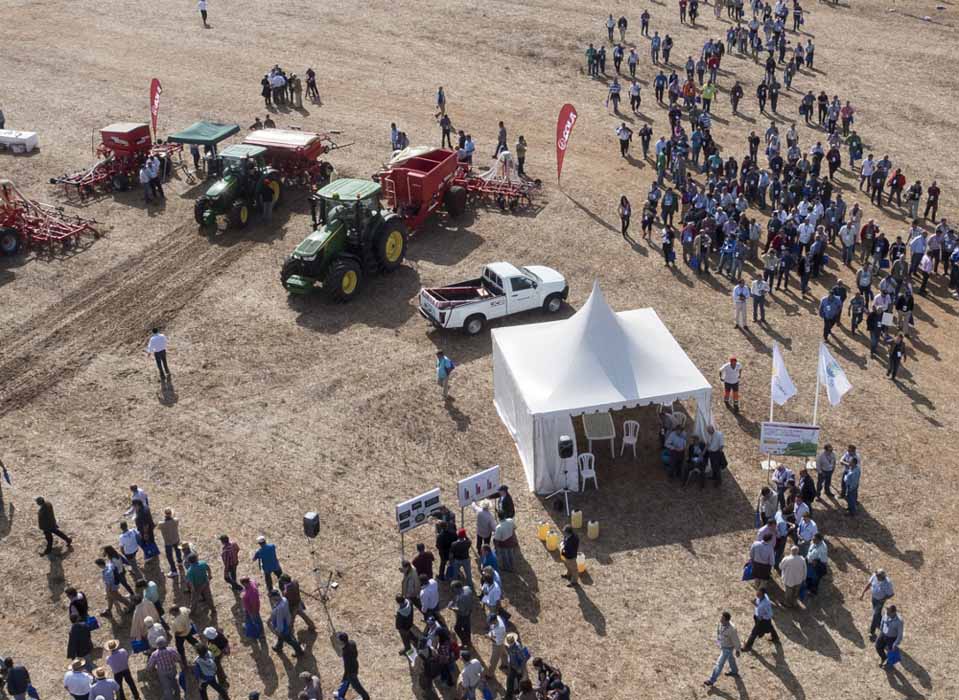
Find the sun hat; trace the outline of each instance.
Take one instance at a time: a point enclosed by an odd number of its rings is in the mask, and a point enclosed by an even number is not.
[[[218,635],[217,631],[214,627],[210,626],[210,627],[205,628],[203,632],[203,636],[210,640],[215,640]]]

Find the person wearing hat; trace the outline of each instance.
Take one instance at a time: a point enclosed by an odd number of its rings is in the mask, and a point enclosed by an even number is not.
[[[518,690],[519,685],[526,673],[526,664],[530,656],[528,648],[521,644],[517,634],[511,632],[505,637],[508,668],[505,697],[512,698]]]
[[[91,631],[84,618],[82,619],[74,615],[70,617],[71,625],[69,633],[67,655],[68,658],[85,660],[85,669],[92,669],[92,664],[91,660],[93,651],[93,645],[91,635]]]
[[[55,535],[66,543],[68,549],[72,547],[72,538],[61,531],[58,525],[53,506],[42,497],[37,496],[35,501],[38,506],[38,511],[37,515],[38,523],[38,527],[43,534],[46,542],[46,547],[40,556],[46,556],[52,551],[53,537]]]
[[[742,366],[735,356],[731,356],[728,363],[724,364],[720,369],[720,378],[724,385],[724,402],[728,407],[730,403],[730,394],[732,394],[733,404],[734,410],[738,412],[740,406],[739,399],[739,387],[742,370]]]
[[[105,661],[106,665],[111,669],[114,679],[117,683],[117,700],[126,700],[123,685],[124,681],[130,689],[133,700],[140,700],[140,694],[129,668],[129,653],[119,644],[118,640],[113,639],[108,641],[105,646],[107,654]]]
[[[119,685],[113,678],[108,678],[107,667],[97,667],[93,673],[94,681],[90,688],[89,696],[98,700],[102,697],[105,700],[115,700],[116,696],[120,689]]]
[[[512,498],[509,492],[509,488],[505,485],[501,485],[498,490],[499,495],[496,510],[497,518],[500,520],[515,518],[515,506]]]
[[[159,617],[159,613],[154,603],[141,594],[146,587],[146,582],[138,581],[136,585],[138,590],[137,602],[133,612],[130,629],[130,639],[136,639],[141,640],[146,638],[148,630]]]
[[[495,528],[492,540],[495,553],[499,566],[502,571],[512,571],[514,551],[518,545],[518,541],[515,535],[515,526],[512,518],[502,518]]]
[[[259,535],[256,540],[259,548],[254,552],[252,560],[258,562],[264,574],[268,591],[272,593],[274,588],[273,581],[273,575],[278,577],[283,574],[278,558],[275,544],[268,543],[264,535]]]
[[[64,676],[63,685],[69,694],[76,700],[88,700],[91,686],[93,682],[93,677],[84,670],[85,663],[84,659],[78,658],[74,658],[71,662],[69,667]]]
[[[462,528],[457,531],[457,539],[452,544],[450,548],[450,569],[454,578],[459,576],[462,569],[464,579],[471,588],[473,584],[471,570],[471,563],[470,559],[471,551],[471,542],[465,529]]]
[[[345,699],[348,688],[352,687],[360,696],[364,700],[369,700],[369,695],[362,685],[358,677],[359,669],[357,644],[344,632],[340,632],[336,636],[338,652],[342,657],[344,670],[340,685],[336,697]]]
[[[178,680],[178,670],[185,669],[185,664],[178,653],[169,647],[166,638],[161,637],[158,641],[158,648],[151,653],[147,665],[147,670],[156,670],[161,688],[163,700],[179,700],[181,696]]]
[[[876,630],[879,629],[883,613],[883,608],[886,602],[893,597],[895,593],[892,581],[883,569],[878,569],[869,579],[860,596],[861,601],[867,591],[871,591],[872,610],[873,612],[869,630],[870,641],[876,641]]]
[[[288,644],[293,650],[294,656],[298,657],[302,655],[303,649],[292,633],[292,617],[288,601],[279,590],[270,590],[269,597],[272,607],[269,623],[269,627],[277,635],[277,643],[272,647],[275,652],[282,652],[283,644]]]
[[[566,525],[563,530],[564,536],[562,543],[561,551],[567,571],[567,573],[562,576],[570,581],[566,586],[571,587],[578,585],[578,576],[579,578],[577,559],[579,543],[579,539],[571,525]]]
[[[491,510],[491,506],[489,501],[484,499],[481,503],[472,502],[472,506],[476,514],[476,533],[477,539],[476,546],[478,551],[482,550],[483,545],[490,545],[496,522]]]
[[[202,641],[197,647],[197,657],[195,658],[194,665],[199,683],[199,689],[202,700],[208,700],[207,688],[212,687],[223,700],[229,700],[227,692],[223,686],[219,683],[217,678],[218,672],[218,666],[209,646]]]
[[[442,387],[442,395],[445,401],[448,397],[450,376],[455,367],[455,363],[445,355],[443,350],[436,350],[436,365],[435,363],[437,383]]]
[[[156,649],[158,639],[162,637],[166,638],[166,632],[162,624],[148,617],[145,621],[147,628],[146,640],[150,649]]]
[[[166,575],[171,578],[178,577],[177,563],[182,567],[183,559],[183,555],[180,549],[179,521],[175,516],[174,511],[170,508],[164,509],[164,518],[157,526],[163,538],[166,558],[169,564],[169,571]],[[174,561],[174,554],[176,558],[176,564]]]

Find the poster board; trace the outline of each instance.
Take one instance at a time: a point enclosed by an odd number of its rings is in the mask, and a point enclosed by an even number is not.
[[[400,503],[396,505],[396,520],[399,531],[402,534],[428,522],[429,518],[442,507],[439,488],[435,488],[416,497]]]
[[[473,503],[484,499],[498,492],[500,485],[500,465],[495,466],[474,474],[458,482],[458,502],[461,509]]]
[[[771,422],[761,423],[760,448],[761,453],[769,455],[779,455],[789,457],[817,457],[820,427],[812,425]]]

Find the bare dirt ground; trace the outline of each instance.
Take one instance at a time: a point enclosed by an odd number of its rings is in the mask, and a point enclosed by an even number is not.
[[[564,176],[565,193],[548,184],[535,215],[513,216],[482,208],[455,225],[440,216],[416,237],[402,271],[373,281],[355,304],[335,307],[319,298],[288,300],[277,278],[283,258],[309,229],[306,200],[292,196],[269,226],[208,238],[195,230],[190,206],[199,189],[172,180],[165,209],[145,209],[135,193],[101,199],[82,210],[108,224],[108,235],[74,256],[49,260],[18,257],[0,264],[0,454],[14,473],[0,530],[0,650],[26,662],[43,697],[59,695],[68,628],[62,590],[72,583],[103,603],[94,553],[115,538],[129,482],[146,485],[156,513],[171,505],[178,511],[184,536],[214,563],[221,531],[239,540],[247,553],[261,531],[278,543],[284,567],[306,580],[311,566],[298,521],[306,509],[322,513],[321,568],[340,572],[332,619],[359,639],[363,681],[376,698],[408,698],[414,693],[392,624],[398,541],[391,519],[394,502],[438,485],[451,497],[456,478],[498,462],[517,495],[524,564],[505,581],[506,597],[526,644],[562,667],[578,698],[699,697],[714,656],[713,628],[722,608],[749,634],[752,594],[738,578],[751,536],[753,498],[766,478],[757,465],[758,428],[767,411],[767,376],[772,340],[779,340],[801,393],[779,417],[809,420],[820,325],[812,302],[777,294],[766,329],[734,333],[728,280],[695,280],[688,270],[665,271],[657,247],[629,246],[619,236],[615,205],[621,192],[641,203],[653,174],[649,163],[620,160],[602,83],[585,78],[583,51],[588,41],[603,42],[605,13],[626,14],[641,55],[644,109],[658,136],[666,131],[666,112],[653,104],[648,43],[639,37],[640,3],[594,7],[572,2],[371,2],[327,8],[297,0],[280,4],[210,1],[210,29],[203,29],[192,1],[111,6],[104,3],[12,0],[2,9],[0,93],[8,125],[40,131],[41,153],[20,159],[0,153],[0,173],[39,199],[49,199],[46,178],[90,162],[90,132],[114,120],[148,120],[147,89],[152,76],[164,82],[159,130],[172,132],[202,117],[249,123],[264,112],[257,81],[274,62],[302,74],[310,64],[318,71],[323,105],[274,115],[279,126],[342,130],[357,145],[332,157],[341,173],[366,177],[387,157],[390,120],[405,128],[414,144],[438,142],[431,95],[444,84],[454,125],[472,132],[481,155],[493,153],[498,119],[530,142],[529,172],[552,184],[554,115],[566,100],[580,109]],[[833,577],[805,612],[776,611],[783,653],[762,642],[742,664],[743,682],[714,692],[724,698],[951,698],[959,691],[951,661],[957,638],[956,497],[949,485],[956,470],[957,348],[950,340],[958,308],[939,277],[917,307],[918,328],[900,386],[891,385],[860,336],[839,330],[836,353],[855,387],[838,408],[820,407],[825,440],[858,444],[864,454],[863,513],[851,521],[833,503],[818,507],[816,518],[830,543]],[[572,307],[579,307],[597,277],[616,310],[652,305],[710,381],[731,352],[745,362],[745,408],[739,417],[714,406],[733,465],[721,490],[680,490],[662,476],[652,430],[645,433],[641,461],[600,459],[600,491],[574,501],[602,525],[601,539],[583,543],[591,565],[587,585],[574,592],[562,586],[561,568],[534,538],[534,523],[554,512],[524,489],[519,459],[493,408],[489,335],[472,339],[427,331],[412,302],[420,286],[463,280],[498,259],[552,265],[570,278]],[[957,179],[948,148],[956,130],[958,10],[952,2],[858,2],[836,8],[809,1],[807,29],[817,44],[816,72],[799,75],[794,86],[852,99],[869,151],[889,155],[910,179],[938,180],[944,191],[942,213],[953,219]],[[311,653],[298,664],[243,644],[231,594],[215,582],[220,622],[235,643],[227,668],[236,698],[253,689],[287,698],[300,670],[318,668],[329,694],[341,667],[325,637],[304,637]],[[907,626],[900,674],[880,671],[866,635],[870,604],[857,596],[871,569],[889,570]],[[745,154],[745,132],[766,129],[752,96],[762,70],[749,60],[726,58],[721,84],[745,83],[744,116],[731,118],[726,93],[719,97],[715,132],[726,153]],[[676,66],[729,26],[704,5],[699,28],[680,27],[673,2],[650,5],[654,29],[674,35]],[[62,557],[40,558],[32,496],[52,499],[64,529],[77,536],[76,550]],[[153,324],[163,325],[170,338],[174,389],[162,392],[143,348]],[[907,230],[899,210],[873,211],[844,169],[841,190],[894,236]],[[431,358],[438,345],[459,363],[449,408],[439,399]],[[817,299],[837,274],[851,284],[853,272],[832,265],[813,290]],[[796,91],[783,95],[780,112],[798,120]],[[94,639],[126,638],[127,626],[106,626]],[[805,151],[822,133],[801,129]]]

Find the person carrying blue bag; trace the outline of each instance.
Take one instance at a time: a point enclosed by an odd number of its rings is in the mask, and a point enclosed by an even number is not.
[[[891,667],[901,659],[900,646],[903,637],[904,625],[902,618],[898,615],[896,605],[890,605],[883,616],[880,625],[880,634],[875,643],[875,648],[880,658],[880,667]]]

